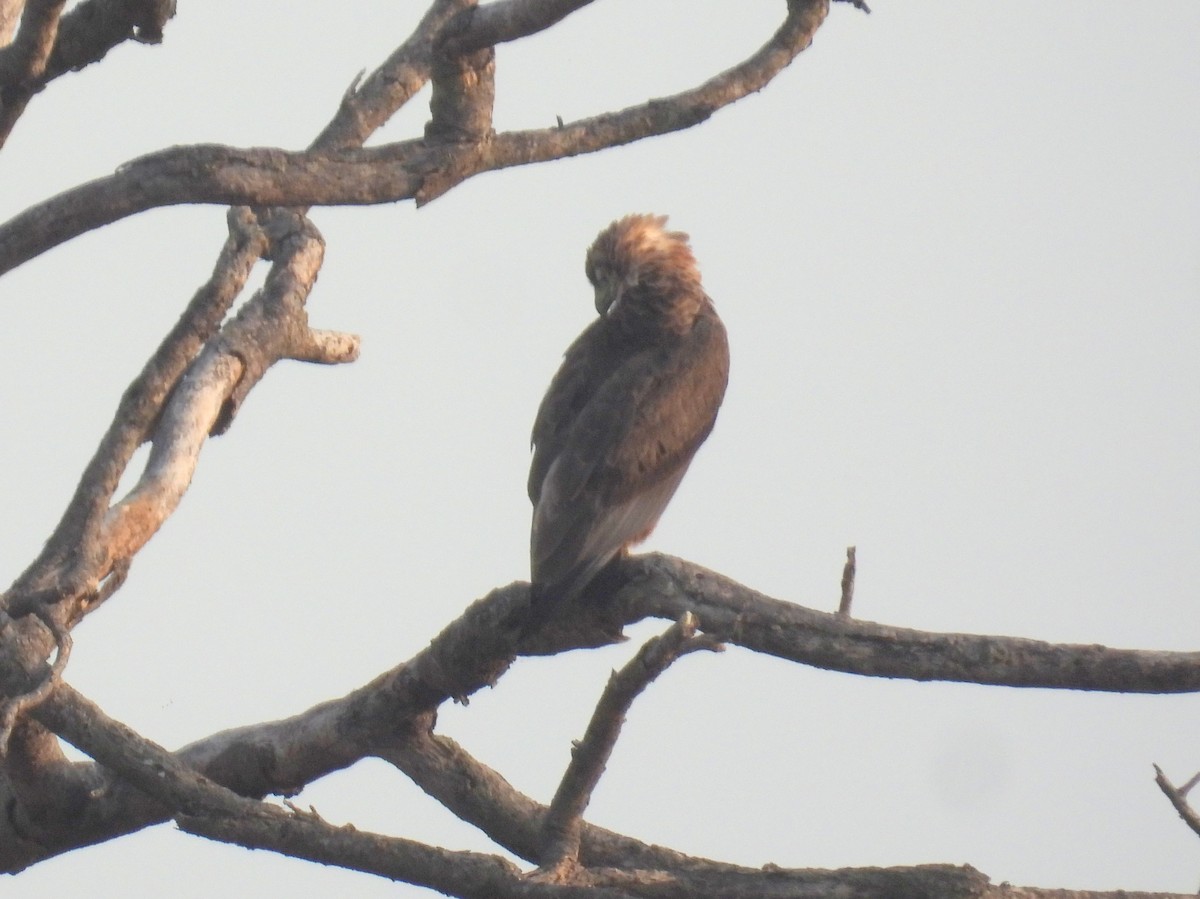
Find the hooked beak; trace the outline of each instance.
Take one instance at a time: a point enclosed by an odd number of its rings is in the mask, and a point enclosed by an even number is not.
[[[595,308],[601,316],[611,315],[621,301],[623,291],[621,283],[614,279],[607,279],[595,286]]]

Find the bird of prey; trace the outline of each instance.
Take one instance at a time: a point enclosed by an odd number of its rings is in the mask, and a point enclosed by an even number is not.
[[[666,216],[629,215],[604,228],[586,254],[585,272],[594,289],[598,316],[567,350],[538,411],[532,433],[533,455],[527,490],[533,506],[531,537],[532,601],[536,616],[547,604],[574,600],[613,558],[650,535],[697,451],[712,429],[728,382],[729,356],[725,329],[705,291],[685,233],[666,230]]]

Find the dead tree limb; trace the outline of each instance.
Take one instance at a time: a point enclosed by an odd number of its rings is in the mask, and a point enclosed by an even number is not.
[[[30,208],[0,227],[0,275],[74,237],[149,209],[170,205],[204,203],[257,206],[365,205],[414,199],[420,206],[465,180],[485,172],[590,153],[698,125],[719,109],[761,89],[808,46],[828,11],[827,2],[791,2],[785,23],[763,47],[744,62],[689,91],[557,127],[501,134],[472,142],[439,140],[402,142],[363,150],[289,152],[271,148],[241,149],[211,145],[172,148],[131,161],[114,174],[77,187]],[[340,143],[331,135],[326,142]]]
[[[724,640],[799,663],[873,676],[1126,692],[1200,691],[1200,655],[1055,645],[1011,638],[918,632],[819,613],[772,598],[681,560],[654,555],[628,560],[617,575],[613,604],[543,634],[521,637],[529,588],[512,584],[475,603],[416,656],[347,695],[288,719],[224,731],[172,753],[116,722],[62,681],[72,626],[118,589],[137,553],[179,505],[208,437],[226,430],[247,394],[277,360],[346,363],[358,354],[355,336],[310,328],[305,306],[322,261],[323,241],[306,216],[307,206],[431,201],[476,174],[592,152],[691,127],[767,84],[807,46],[829,11],[828,0],[789,0],[784,22],[756,54],[687,91],[545,129],[492,133],[494,46],[544,30],[587,4],[586,0],[502,0],[480,7],[469,0],[436,0],[411,35],[376,72],[349,88],[328,125],[305,151],[204,145],[172,148],[135,159],[113,174],[62,193],[0,225],[0,274],[79,234],[152,208],[185,203],[231,204],[230,233],[212,275],[131,386],[47,546],[5,594],[0,622],[0,734],[9,750],[0,769],[0,868],[10,872],[67,850],[171,819],[190,832],[368,872],[465,896],[917,896],[1035,896],[1043,892],[992,885],[968,866],[834,871],[748,868],[689,856],[590,826],[581,818],[633,698],[679,654]],[[485,764],[432,730],[438,706],[499,681],[517,655],[599,645],[613,640],[612,628],[652,615],[680,621],[613,680],[550,807],[521,795]],[[293,794],[317,778],[372,755],[384,758],[457,814],[521,857],[554,866],[557,878],[528,878],[508,860],[334,826],[315,815],[260,800]],[[175,6],[170,0],[86,0],[64,15],[62,0],[28,0],[17,40],[0,54],[0,142],[35,93],[63,72],[93,62],[122,40],[157,41]],[[430,122],[421,138],[364,149],[363,143],[428,81],[434,86]],[[151,442],[150,459],[135,487],[121,500],[114,493],[138,446]],[[229,317],[258,259],[273,263],[264,288]],[[56,738],[75,744],[94,761],[69,762]]]
[[[684,655],[699,650],[720,650],[720,645],[705,635],[696,635],[697,619],[690,613],[686,613],[662,635],[647,642],[631,661],[612,676],[597,705],[584,737],[573,746],[570,762],[544,819],[540,860],[544,870],[569,869],[578,865],[583,816],[615,746],[627,713],[635,698],[673,663]]]

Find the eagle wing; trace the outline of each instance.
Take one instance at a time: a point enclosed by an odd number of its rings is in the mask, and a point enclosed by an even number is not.
[[[611,359],[602,349],[603,335],[584,333],[569,352],[542,405],[534,431],[535,453],[529,488],[535,506],[531,539],[531,565],[534,585],[562,600],[576,595],[619,551],[649,535],[678,486],[694,454],[713,427],[728,377],[728,348],[724,327],[709,306],[686,335],[645,347],[624,358]]]
[[[534,450],[527,487],[530,500],[537,507],[548,470],[567,444],[573,426],[600,388],[626,359],[608,336],[604,319],[596,319],[579,336],[566,351],[561,365],[550,384],[538,410],[531,436],[531,444]]]

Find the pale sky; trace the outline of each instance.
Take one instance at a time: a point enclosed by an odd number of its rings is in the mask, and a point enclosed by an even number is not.
[[[858,545],[857,616],[898,626],[1152,649],[1197,649],[1200,563],[1200,4],[876,1],[870,17],[838,3],[810,49],[766,89],[690,131],[582,158],[478,177],[430,205],[314,210],[329,246],[309,311],[313,325],[362,334],[361,361],[338,369],[282,363],[255,389],[229,434],[209,443],[182,507],[137,558],[125,589],[78,629],[67,679],[111,714],[171,748],[232,726],[284,717],[346,692],[411,656],[477,596],[528,574],[528,434],[537,405],[563,350],[594,314],[582,256],[598,230],[626,212],[661,212],[688,233],[731,340],[733,377],[717,426],[647,548],[680,555],[779,598],[831,611],[847,544]],[[639,699],[587,816],[592,822],[683,851],[741,863],[820,867],[968,862],[996,880],[1044,887],[1195,891],[1200,881],[1200,844],[1153,785],[1153,762],[1180,783],[1200,768],[1200,698],[1104,695],[889,681],[825,672],[733,649],[685,658]],[[161,47],[119,46],[102,64],[59,80],[34,99],[3,152],[2,217],[165,145],[198,142],[303,148],[321,128],[357,71],[373,68],[411,29],[424,3],[288,4],[183,1]],[[59,248],[0,279],[1,329],[0,575],[15,578],[50,532],[125,387],[211,268],[225,231],[223,207],[179,207],[121,222]],[[540,127],[678,91],[743,58],[775,30],[785,4],[601,0],[540,37],[499,49],[497,129]],[[6,897],[88,892],[90,896],[431,896],[375,878],[205,841],[165,825],[43,863],[1,884]],[[531,796],[547,802],[609,673],[666,623],[642,624],[625,646],[520,662],[492,689],[441,713],[438,727]],[[331,821],[457,848],[498,851],[384,764],[372,761],[318,782],[297,798]],[[428,114],[424,92],[374,142],[414,137]]]

